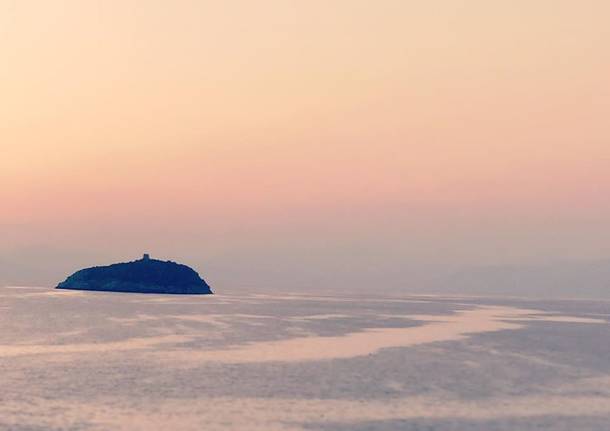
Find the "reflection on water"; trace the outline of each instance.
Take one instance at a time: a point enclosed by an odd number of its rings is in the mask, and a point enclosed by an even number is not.
[[[472,334],[522,328],[522,323],[507,322],[506,319],[518,319],[522,322],[527,321],[531,315],[543,312],[536,310],[527,310],[508,307],[494,307],[488,306],[457,312],[451,315],[427,316],[423,315],[409,316],[413,319],[430,322],[420,326],[401,328],[370,328],[340,336],[308,336],[268,342],[258,342],[223,350],[203,351],[183,351],[179,357],[179,352],[171,352],[172,358],[196,361],[219,361],[229,363],[262,362],[274,361],[289,362],[312,361],[349,358],[374,354],[385,348],[414,346],[420,344],[458,340]],[[583,319],[557,316],[565,321],[583,321]],[[584,319],[588,323],[605,323],[605,321],[593,319]]]
[[[610,392],[603,389],[610,380],[608,321],[587,316],[608,316],[607,304],[570,302],[548,306],[543,302],[483,303],[476,300],[437,298],[334,298],[297,295],[227,295],[207,298],[152,295],[57,292],[41,289],[0,289],[0,377],[0,430],[52,429],[187,430],[209,429],[288,430],[325,429],[371,422],[376,429],[396,429],[396,420],[416,424],[418,420],[500,420],[497,429],[511,430],[512,419],[521,418],[520,429],[541,424],[555,431],[566,417],[600,425],[610,420]],[[467,428],[484,430],[472,421]]]
[[[72,354],[85,353],[108,352],[118,352],[128,350],[146,349],[166,343],[178,343],[190,341],[191,337],[180,335],[168,335],[166,336],[129,338],[121,341],[92,343],[58,344],[24,344],[16,343],[12,345],[0,345],[0,357],[47,354]]]

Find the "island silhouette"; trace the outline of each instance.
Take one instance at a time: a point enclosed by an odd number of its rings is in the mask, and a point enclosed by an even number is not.
[[[142,259],[130,262],[112,264],[107,266],[98,266],[79,270],[57,285],[57,289],[121,292],[169,294],[213,294],[211,288],[199,275],[196,271],[185,265],[170,261],[151,259],[148,254],[144,254]]]

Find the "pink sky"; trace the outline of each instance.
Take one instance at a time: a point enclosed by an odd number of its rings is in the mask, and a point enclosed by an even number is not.
[[[103,259],[129,259],[143,251],[204,265],[211,260],[227,267],[234,258],[255,255],[260,262],[307,261],[331,273],[335,267],[358,267],[370,257],[387,262],[384,271],[410,261],[425,264],[527,263],[550,259],[593,259],[610,257],[610,3],[605,1],[409,1],[403,0],[265,1],[0,1],[0,96],[0,261],[14,262],[31,257],[52,261],[62,269]]]

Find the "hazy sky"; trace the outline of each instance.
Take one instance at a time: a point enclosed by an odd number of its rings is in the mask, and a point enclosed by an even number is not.
[[[610,258],[610,2],[604,0],[438,1],[346,0],[270,1],[0,0],[0,272],[0,282],[54,283],[79,266],[133,258],[146,251],[158,257],[183,260],[223,284],[289,284],[292,275],[301,287],[312,283],[409,285],[409,267],[425,265],[534,264],[551,260]]]

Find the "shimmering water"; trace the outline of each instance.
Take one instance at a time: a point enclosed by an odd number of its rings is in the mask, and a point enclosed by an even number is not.
[[[37,288],[0,288],[0,429],[21,430],[201,430],[541,430],[606,430],[610,415],[610,302],[540,301],[418,296],[397,298],[255,294],[200,296],[175,296],[66,291]]]

